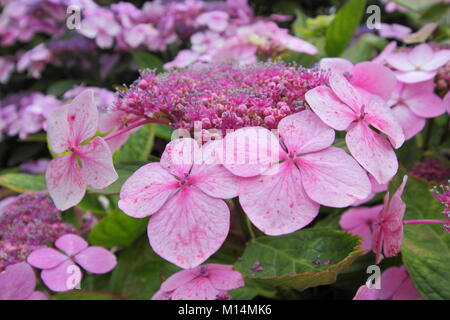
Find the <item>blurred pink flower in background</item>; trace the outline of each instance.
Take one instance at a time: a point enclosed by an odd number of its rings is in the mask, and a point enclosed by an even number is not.
[[[11,75],[15,68],[14,57],[2,56],[0,58],[0,83],[7,83]]]
[[[19,59],[17,63],[17,71],[21,72],[27,70],[30,75],[35,78],[41,78],[41,73],[44,69],[47,63],[51,61],[52,57],[51,51],[48,50],[44,44],[40,44],[32,49],[24,53]]]
[[[396,39],[401,40],[412,32],[411,28],[398,24],[391,24],[381,23],[380,25],[381,27],[378,32],[381,37],[386,38],[392,38]]]

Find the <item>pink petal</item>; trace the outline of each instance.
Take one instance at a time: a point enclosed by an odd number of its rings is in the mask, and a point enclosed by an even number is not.
[[[392,267],[388,268],[382,273],[381,278],[381,284],[380,297],[379,295],[380,300],[390,300],[402,284],[408,277],[406,269],[403,265],[399,267]]]
[[[35,288],[36,280],[35,275],[30,265],[24,262],[15,264],[9,265],[4,271],[0,273],[0,300],[25,300],[31,295]]]
[[[391,53],[385,58],[388,63],[396,69],[398,70],[407,72],[408,71],[413,71],[416,67],[410,62],[409,58],[408,53],[404,52],[394,52],[392,53]]]
[[[44,293],[39,291],[35,291],[26,299],[29,300],[48,300],[48,298],[47,294]]]
[[[256,177],[241,180],[239,195],[239,200],[243,209],[249,218],[256,227],[266,234],[271,235],[278,235],[290,233],[300,229],[307,225],[318,215],[319,205],[313,201],[306,195],[302,185],[300,173],[292,161],[286,161],[280,165],[277,173],[272,175],[263,175]]]
[[[369,289],[365,284],[361,286],[360,286],[356,294],[353,299],[354,300],[377,300],[380,290],[378,289]]]
[[[387,56],[388,56],[396,49],[397,45],[396,41],[392,41],[387,45],[386,45],[380,54],[371,61],[378,64],[385,64]]]
[[[403,102],[418,116],[425,118],[433,118],[441,115],[445,113],[446,111],[445,107],[442,100],[433,92],[428,93],[420,93],[408,98],[408,99]]]
[[[52,248],[41,248],[33,251],[27,258],[27,262],[31,265],[36,268],[43,269],[50,269],[55,267],[61,263],[69,258],[65,255]]]
[[[346,130],[350,124],[355,120],[355,112],[351,108],[340,101],[330,88],[323,86],[320,86],[308,91],[305,95],[306,100],[313,111],[325,123],[336,130]]]
[[[171,292],[178,288],[178,287],[182,286],[197,277],[200,269],[200,267],[196,267],[196,268],[184,270],[178,272],[169,277],[168,279],[161,284],[161,286],[160,290],[164,292]]]
[[[286,117],[281,120],[278,126],[279,133],[284,144],[287,148],[289,152],[296,154],[305,153],[322,150],[328,147],[333,143],[335,135],[334,130],[325,124],[312,112],[306,109],[305,111],[299,112]]]
[[[230,222],[229,209],[223,200],[212,198],[205,194],[194,186],[183,188],[175,195],[167,201],[161,209],[150,220],[148,227],[148,235],[150,243],[155,252],[165,259],[183,268],[189,268],[196,267],[208,258],[219,249],[228,234]]]
[[[74,256],[74,260],[82,267],[90,273],[99,274],[107,273],[114,269],[117,263],[116,256],[108,250],[102,247],[92,246],[85,249],[76,255]]]
[[[331,147],[322,151],[305,155],[297,159],[297,163],[300,169],[302,182],[306,192],[311,199],[323,205],[334,207],[344,207],[353,203],[358,199],[362,199],[368,196],[371,191],[371,184],[365,172],[352,157],[340,148]]]
[[[194,163],[201,160],[200,153],[200,149],[197,143],[194,139],[190,138],[182,138],[174,140],[167,144],[163,154],[162,153],[160,164],[162,168],[163,168],[172,174],[180,178],[184,178],[186,174],[190,171]]]
[[[153,214],[159,210],[176,189],[178,184],[177,180],[157,163],[150,163],[138,169],[132,176],[126,180],[121,189],[120,194],[120,199],[118,203],[119,208],[123,210],[127,215],[138,218],[146,217]]]
[[[353,66],[353,65],[349,60],[341,58],[322,58],[320,61],[319,65],[320,69],[328,70],[332,72],[336,72],[342,75],[348,74],[352,74]]]
[[[55,246],[66,253],[67,255],[72,256],[82,251],[88,247],[88,243],[81,237],[77,235],[73,234],[67,234],[58,238],[55,243]]]
[[[153,296],[151,299],[152,300],[170,300],[171,296],[166,293],[161,290],[158,290]]]
[[[396,292],[392,297],[392,300],[423,300],[422,296],[420,294],[415,287],[410,277],[408,277],[400,286]]]
[[[381,184],[387,183],[396,173],[398,168],[398,162],[395,153],[387,140],[372,130],[365,124],[361,122],[357,122],[354,127],[349,130],[346,136],[346,144],[353,157],[358,161],[360,165],[373,175],[376,181]]]
[[[118,175],[114,168],[112,160],[112,155],[108,145],[101,137],[96,137],[87,144],[77,148],[77,154],[81,160],[82,168],[82,173],[87,184],[96,189],[103,189],[118,179]]]
[[[350,80],[352,84],[382,98],[387,101],[390,97],[395,87],[397,81],[395,75],[391,70],[386,67],[380,65],[373,62],[363,62],[358,64],[353,68],[351,80]]]
[[[239,178],[231,173],[221,165],[215,165],[201,164],[203,165],[194,166],[190,175],[190,180],[201,190],[208,195],[212,197],[224,199],[230,199],[236,197],[238,194],[238,188]]]
[[[280,161],[280,155],[284,153],[280,146],[278,138],[269,130],[261,127],[249,127],[239,129],[226,135],[222,146],[223,148],[218,149],[220,159],[225,167],[234,174],[241,177],[249,177],[258,175],[263,173],[274,163]]]
[[[396,120],[392,113],[392,111],[383,100],[376,96],[372,95],[365,96],[366,104],[365,112],[366,114],[364,119],[372,126],[384,133],[388,136],[394,148],[399,148],[403,143],[405,139],[404,136],[403,131],[400,125]]]
[[[240,272],[233,270],[233,266],[229,265],[209,264],[207,267],[208,277],[212,283],[213,287],[219,290],[232,290],[244,286],[244,281],[243,277]]]
[[[429,80],[434,78],[436,74],[436,71],[413,71],[409,72],[405,72],[405,73],[401,72],[397,72],[396,75],[397,79],[402,82],[407,83],[415,83]]]
[[[78,266],[71,260],[67,260],[56,267],[52,269],[46,269],[41,272],[41,279],[50,290],[57,292],[62,292],[71,290],[76,287],[77,284],[81,282],[82,274]]]
[[[412,112],[411,112],[409,108],[404,105],[400,104],[400,105],[395,106],[392,110],[394,116],[402,128],[404,133],[405,139],[407,140],[415,136],[418,132],[422,131],[426,123],[425,119],[417,116]]]
[[[344,103],[351,108],[354,112],[358,113],[363,103],[362,97],[353,85],[349,83],[349,81],[343,76],[337,73],[332,73],[329,78],[329,82],[330,86],[337,97]]]
[[[46,181],[48,190],[57,208],[62,211],[74,206],[81,201],[85,193],[86,186],[87,186],[80,167],[77,162],[76,155],[72,153],[55,158],[49,163],[46,172]]]
[[[439,51],[434,53],[434,55],[432,59],[431,60],[427,60],[425,64],[423,66],[422,64],[422,69],[428,71],[435,70],[441,67],[450,61],[450,50],[441,50]]]
[[[217,299],[218,295],[220,295],[220,291],[214,288],[208,278],[204,277],[199,277],[183,285],[174,291],[171,296],[171,300],[213,300]]]
[[[65,105],[54,110],[50,115],[47,121],[47,130],[48,140],[50,144],[51,150],[57,154],[62,153],[70,149],[71,145],[70,146],[71,137],[70,139],[71,131],[68,121],[69,106]]]
[[[411,63],[416,66],[422,66],[429,62],[433,59],[434,54],[432,48],[427,44],[424,43],[417,46],[416,46],[410,51],[408,56]]]

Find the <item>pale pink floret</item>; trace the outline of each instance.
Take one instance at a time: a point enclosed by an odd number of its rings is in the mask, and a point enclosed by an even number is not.
[[[423,129],[427,118],[433,118],[443,114],[446,110],[443,102],[438,95],[434,94],[434,82],[430,80],[424,82],[408,84],[406,83],[398,82],[395,90],[388,104],[392,107],[393,113],[398,122],[402,127],[406,139],[410,139]]]
[[[224,144],[227,148],[221,158],[226,168],[236,175],[248,178],[240,180],[239,199],[245,212],[257,228],[269,235],[279,235],[293,232],[309,224],[318,214],[319,204],[336,207],[345,207],[359,199],[365,198],[369,194],[371,186],[367,175],[354,159],[339,148],[331,147],[334,140],[334,130],[327,126],[312,112],[307,110],[289,116],[281,120],[278,127],[280,140],[266,128],[244,128],[226,136]],[[243,154],[248,161],[238,165],[229,162],[228,159],[239,159]],[[253,158],[260,159],[258,163],[249,162]],[[259,147],[259,153],[255,156],[255,146]],[[273,147],[267,149],[268,144]]]
[[[120,193],[119,207],[130,216],[140,218],[152,215],[148,227],[148,235],[150,243],[155,252],[165,259],[183,268],[189,268],[196,267],[219,249],[228,234],[230,219],[228,206],[222,199],[237,197],[237,178],[230,173],[222,165],[205,163],[200,156],[213,144],[208,144],[201,148],[197,145],[196,141],[190,138],[184,138],[171,141],[166,147],[159,163],[151,163],[140,168],[124,183]]]
[[[358,290],[353,300],[421,300],[423,299],[415,287],[404,265],[399,267],[390,267],[383,272],[381,276],[381,289],[370,289],[365,285],[361,286]]]
[[[233,266],[229,265],[210,264],[201,266],[192,269],[184,270],[174,274],[170,277],[162,284],[160,290],[151,298],[154,300],[220,300],[229,299],[228,291],[244,286],[244,280],[241,274],[237,271],[233,270]]]
[[[397,255],[400,251],[403,239],[403,217],[406,209],[406,205],[401,198],[405,186],[409,176],[405,175],[402,183],[396,191],[391,200],[388,192],[385,196],[383,206],[373,225],[373,229],[372,248],[376,255],[376,262],[377,264],[382,260],[382,256],[387,257],[392,257]]]
[[[349,83],[345,77],[337,73],[331,73],[329,80],[330,87],[324,86],[319,86],[307,92],[305,96],[306,100],[312,109],[324,123],[337,130],[347,130],[346,143],[353,157],[381,184],[387,183],[395,174],[398,168],[398,162],[394,151],[391,146],[398,148],[403,144],[404,140],[403,130],[394,117],[386,102],[378,96],[357,89]],[[380,134],[373,130],[370,125],[388,136],[391,144]]]
[[[65,210],[79,203],[84,196],[87,185],[97,189],[102,189],[114,182],[118,177],[112,162],[112,155],[107,143],[101,137],[96,137],[86,144],[81,144],[96,134],[99,117],[92,90],[86,90],[81,93],[69,104],[55,110],[48,119],[48,137],[51,148],[56,154],[64,154],[55,158],[49,163],[46,173],[47,188],[57,208],[61,210]]]
[[[73,234],[68,234],[56,239],[55,246],[63,252],[50,248],[41,248],[34,251],[28,256],[27,261],[32,266],[43,270],[41,273],[41,278],[48,288],[57,292],[62,292],[70,290],[77,286],[82,279],[82,275],[77,266],[77,264],[84,268],[88,272],[96,274],[101,274],[110,272],[117,265],[116,256],[106,249],[98,246],[88,246],[88,243],[82,238]],[[74,273],[78,271],[79,272],[76,276]]]
[[[434,51],[429,45],[424,43],[417,46],[408,52],[405,51],[395,52],[386,57],[388,64],[397,70],[396,75],[398,80],[407,83],[416,83],[432,79],[436,74],[438,69],[450,61],[450,50],[442,50]]]
[[[35,291],[36,282],[36,278],[32,268],[31,268],[29,264],[23,262],[7,266],[4,271],[0,273],[0,300],[46,300],[48,299],[47,295],[39,291]]]
[[[355,87],[366,91],[372,94],[379,96],[385,100],[389,100],[397,82],[394,74],[391,70],[374,62],[362,62],[354,65],[348,60],[341,58],[323,58],[320,62],[320,68],[341,74],[341,75],[346,76],[349,82]]]
[[[341,217],[339,223],[342,229],[351,233],[355,235],[360,236],[363,240],[360,246],[362,249],[370,251],[372,248],[372,226],[375,219],[378,215],[382,208],[382,205],[378,205],[373,207],[364,207],[352,208],[344,212]]]

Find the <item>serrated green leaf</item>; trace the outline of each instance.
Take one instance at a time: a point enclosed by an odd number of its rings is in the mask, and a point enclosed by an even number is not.
[[[343,7],[339,9],[335,17],[328,28],[326,35],[326,45],[325,49],[328,56],[339,56],[345,49],[352,38],[361,21],[364,14],[364,9],[366,4],[366,0],[350,0]]]
[[[116,209],[109,214],[93,227],[89,235],[89,241],[92,245],[96,245],[109,248],[127,246],[131,244],[144,233],[145,230],[148,223],[148,219],[143,219],[133,218],[128,216],[120,210]]]
[[[239,262],[234,265],[245,277],[263,285],[280,286],[302,290],[311,287],[330,284],[336,281],[337,275],[347,269],[358,256],[362,254],[364,250],[359,249],[360,238],[345,232],[324,228],[312,228],[287,235],[272,237],[266,236],[257,238],[248,244],[246,249]]]
[[[19,193],[41,191],[46,189],[45,179],[43,175],[37,175],[21,173],[8,173],[0,176],[0,185],[6,188]]]

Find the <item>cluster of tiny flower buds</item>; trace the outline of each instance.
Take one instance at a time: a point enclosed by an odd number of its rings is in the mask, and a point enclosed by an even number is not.
[[[447,224],[444,225],[444,229],[448,232],[450,232],[450,181],[449,179],[446,185],[437,186],[433,188],[432,193],[436,199],[438,199],[444,206],[443,214],[445,219],[447,220]]]
[[[414,176],[436,184],[446,184],[449,176],[450,178],[450,168],[439,160],[435,158],[429,158],[421,162],[417,162],[411,170],[410,174]]]

